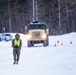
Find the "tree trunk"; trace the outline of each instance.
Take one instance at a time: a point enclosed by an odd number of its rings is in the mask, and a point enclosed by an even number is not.
[[[59,10],[59,33],[62,34],[61,27],[61,14],[60,10],[61,6],[60,4],[60,0],[58,0],[58,4],[59,8],[58,6]]]
[[[67,18],[67,23],[66,25],[67,33],[71,32],[69,30],[69,14],[68,16],[69,12],[68,9],[67,0],[66,1],[66,6]]]
[[[25,27],[25,21],[24,10],[24,4],[22,4],[22,11],[23,23],[23,27]]]
[[[12,31],[11,20],[11,15],[10,4],[10,0],[8,0],[8,9],[9,21],[9,31],[11,32]]]

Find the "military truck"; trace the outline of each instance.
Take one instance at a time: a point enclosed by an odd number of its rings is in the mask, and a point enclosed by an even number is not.
[[[46,24],[41,22],[36,22],[38,23],[34,22],[29,24],[28,23],[27,30],[28,28],[28,32],[27,45],[29,47],[34,46],[34,44],[43,43],[44,48],[45,47],[49,45],[49,41],[48,38],[49,40],[48,33],[49,32]]]

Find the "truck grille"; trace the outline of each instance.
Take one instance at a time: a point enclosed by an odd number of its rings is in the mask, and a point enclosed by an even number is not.
[[[34,32],[32,33],[33,39],[39,39],[40,37],[40,32]]]

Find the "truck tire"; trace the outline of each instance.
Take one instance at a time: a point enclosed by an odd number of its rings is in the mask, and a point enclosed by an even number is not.
[[[32,43],[31,46],[34,46],[34,43]]]
[[[32,45],[30,41],[28,41],[28,47],[31,47]]]
[[[0,37],[0,41],[2,41],[2,39]]]
[[[47,38],[47,47],[49,44],[49,40]]]
[[[44,40],[43,45],[45,48],[48,44],[48,41],[46,40]]]

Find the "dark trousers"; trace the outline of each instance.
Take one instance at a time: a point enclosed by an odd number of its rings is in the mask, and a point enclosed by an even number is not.
[[[18,50],[13,50],[13,53],[14,61],[19,61],[20,55],[20,51]]]

